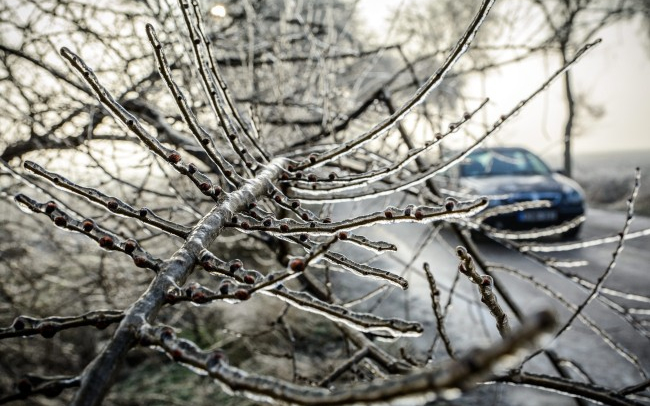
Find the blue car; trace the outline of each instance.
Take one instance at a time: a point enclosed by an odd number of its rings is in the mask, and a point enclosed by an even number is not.
[[[553,172],[541,159],[531,152],[523,148],[500,147],[496,148],[483,148],[474,151],[454,169],[455,173],[449,174],[447,182],[458,192],[468,195],[476,195],[487,196],[490,200],[490,207],[529,201],[546,200],[552,204],[547,208],[530,209],[522,211],[498,215],[486,219],[485,223],[499,229],[518,230],[526,230],[557,225],[583,215],[585,211],[585,201],[583,189],[573,180],[559,173]],[[574,237],[579,233],[579,226],[566,232],[564,237]]]

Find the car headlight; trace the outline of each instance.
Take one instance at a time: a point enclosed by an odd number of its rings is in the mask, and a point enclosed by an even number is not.
[[[568,186],[564,186],[563,189],[564,201],[569,204],[577,204],[582,203],[583,199],[583,198],[580,192]]]

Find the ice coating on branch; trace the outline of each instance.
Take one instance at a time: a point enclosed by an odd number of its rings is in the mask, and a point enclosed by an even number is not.
[[[423,326],[419,323],[406,321],[399,319],[382,318],[372,314],[355,312],[345,307],[328,303],[321,301],[306,293],[293,291],[286,289],[272,289],[261,292],[276,297],[298,308],[321,315],[333,321],[344,323],[358,330],[365,332],[373,332],[389,334],[393,337],[416,337],[421,335],[423,331]]]

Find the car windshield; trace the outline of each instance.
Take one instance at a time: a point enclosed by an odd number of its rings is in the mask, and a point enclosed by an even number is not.
[[[478,176],[519,175],[546,175],[550,173],[549,168],[535,155],[525,150],[515,149],[510,150],[480,150],[472,153],[460,164],[460,173],[461,177]]]

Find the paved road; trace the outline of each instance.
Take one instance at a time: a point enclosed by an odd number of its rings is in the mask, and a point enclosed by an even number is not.
[[[377,305],[379,299],[375,298],[358,307],[359,310],[372,310],[383,315],[418,320],[425,324],[425,335],[409,342],[399,341],[393,345],[406,346],[421,357],[431,346],[436,327],[432,313],[428,286],[421,270],[423,261],[430,263],[439,284],[443,289],[442,302],[446,304],[448,287],[452,285],[456,274],[457,261],[453,253],[456,243],[452,236],[446,235],[434,239],[433,243],[423,244],[432,228],[424,227],[414,230],[413,226],[392,225],[371,230],[364,235],[372,238],[395,242],[400,250],[392,256],[368,257],[373,265],[403,274],[411,281],[408,291],[391,290]],[[570,330],[548,345],[560,356],[575,361],[595,381],[607,386],[622,387],[639,382],[641,378],[635,366],[623,357],[592,330],[576,320]],[[462,351],[478,345],[485,345],[499,339],[493,320],[478,298],[475,287],[462,277],[456,289],[446,323],[456,349]],[[504,264],[547,287],[550,292],[573,304],[583,302],[589,293],[586,289],[524,256],[491,242],[479,242],[478,247],[489,262]],[[650,235],[638,239],[627,241],[614,269],[604,285],[621,293],[650,297]],[[637,329],[631,326],[622,316],[600,301],[593,301],[583,313],[603,330],[607,336],[637,357],[639,362],[646,370],[650,370],[650,348],[648,337],[640,333],[642,319],[650,320],[650,316],[636,315]],[[506,287],[525,315],[541,308],[554,308],[561,320],[566,321],[571,313],[555,298],[551,298],[530,282],[505,271],[494,271],[500,282]],[[587,259],[588,265],[575,268],[561,268],[591,282],[596,282],[610,264],[616,243],[564,252],[545,254],[564,260]],[[560,404],[575,405],[574,401],[549,394],[534,396],[524,388],[506,391],[502,388],[498,390],[485,389],[475,399],[476,404],[520,404],[533,405]],[[617,234],[623,227],[626,214],[591,209],[579,239],[584,240]],[[337,280],[344,296],[353,297],[372,290],[376,286],[373,282],[352,283],[346,276]],[[650,308],[649,300],[641,301],[606,295],[616,305],[637,308],[647,313]],[[551,366],[541,355],[526,365],[534,372],[552,372]],[[635,217],[631,231],[650,227],[650,218]],[[435,357],[442,359],[446,357],[441,346],[436,345]],[[494,400],[486,403],[486,396]],[[518,322],[512,317],[514,326]]]

